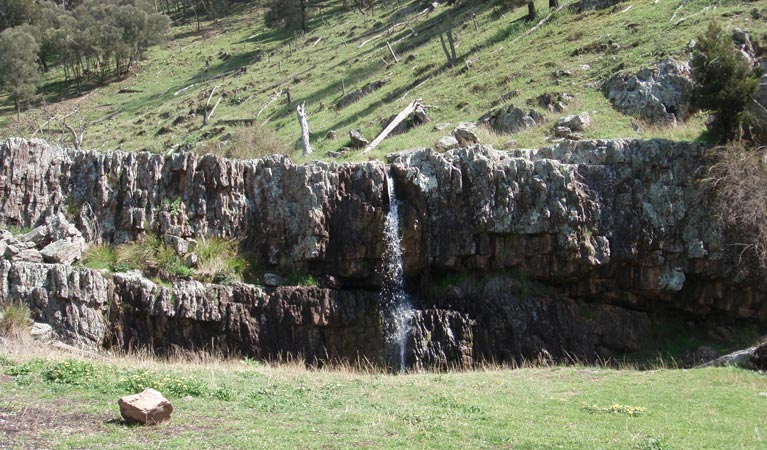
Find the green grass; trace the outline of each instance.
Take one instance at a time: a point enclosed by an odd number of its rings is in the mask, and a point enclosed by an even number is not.
[[[29,135],[54,111],[71,111],[76,105],[89,124],[84,147],[103,150],[116,149],[162,152],[179,145],[215,149],[229,133],[238,133],[237,125],[218,124],[218,120],[256,119],[276,132],[278,139],[297,149],[300,133],[294,110],[297,103],[306,101],[316,159],[349,144],[348,129],[358,128],[370,139],[382,129],[381,122],[399,111],[413,98],[422,98],[434,122],[474,121],[491,109],[499,97],[514,90],[518,93],[510,102],[522,107],[544,92],[567,92],[575,97],[567,112],[590,111],[593,125],[585,138],[656,137],[685,140],[703,139],[705,116],[699,115],[677,128],[643,127],[642,132],[632,129],[632,119],[613,110],[598,85],[617,71],[633,71],[667,57],[685,58],[688,41],[703,31],[711,19],[719,20],[727,31],[739,26],[760,38],[767,30],[766,22],[752,19],[750,11],[764,2],[690,0],[675,14],[681,2],[629,0],[612,13],[610,9],[576,14],[563,7],[550,21],[528,35],[523,34],[533,26],[523,21],[526,7],[504,12],[485,1],[459,10],[442,6],[432,13],[418,15],[418,2],[391,2],[376,8],[375,16],[341,11],[340,1],[330,2],[310,22],[308,35],[264,28],[260,9],[242,6],[215,26],[208,22],[199,33],[191,25],[173,28],[171,40],[150,50],[145,61],[124,80],[93,89],[86,97],[50,103],[45,109],[24,114],[21,123],[16,123],[9,100],[0,98],[0,124],[3,136]],[[429,124],[388,140],[372,153],[350,152],[343,160],[364,160],[407,148],[433,146],[442,135]],[[462,62],[455,68],[447,68],[437,35],[449,18],[458,37],[457,53]],[[488,139],[498,146],[513,138],[523,147],[545,146],[550,124],[515,135],[501,135]],[[348,92],[385,77],[392,78],[383,88],[338,111],[334,106],[341,97],[342,83]],[[203,107],[212,88],[224,97],[209,125],[203,127],[200,113],[191,119],[189,113]],[[384,44],[391,42],[401,62],[387,67],[381,58],[390,58]],[[283,97],[269,104],[272,93],[289,88],[294,102],[288,105]],[[51,88],[59,86],[64,73],[56,69],[46,75]],[[68,139],[53,126],[41,134],[56,139]],[[546,0],[536,1],[541,17],[549,13]],[[247,71],[220,78],[214,77],[242,67]],[[553,75],[556,70],[568,70],[572,75],[556,79]],[[339,132],[335,141],[325,137],[330,129]],[[181,115],[190,119],[183,123],[172,124]],[[259,154],[263,152],[236,151],[237,155]],[[294,150],[293,160],[307,160]],[[231,55],[227,60],[218,58],[221,51]],[[476,10],[476,29],[469,15]],[[559,115],[546,113],[551,122]]]
[[[491,448],[642,449],[765,448],[767,420],[762,413],[767,402],[767,376],[735,368],[636,371],[586,367],[565,367],[480,370],[460,373],[392,375],[335,370],[307,370],[294,365],[256,366],[243,362],[165,363],[127,358],[96,362],[49,357],[24,361],[18,354],[0,354],[1,370],[9,376],[0,395],[0,410],[25,432],[8,434],[0,423],[0,430],[10,447],[22,447],[42,437],[50,448],[281,448]],[[171,423],[149,428],[125,426],[118,419],[117,397],[138,391],[149,385],[157,386],[176,406]]]
[[[164,243],[158,236],[149,235],[140,241],[135,241],[116,246],[108,245],[93,245],[85,252],[82,263],[85,267],[113,272],[122,272],[130,270],[139,270],[145,274],[163,281],[171,280],[175,278],[195,279],[200,281],[222,283],[237,281],[254,281],[252,264],[240,251],[238,240],[213,237],[199,240],[193,251],[198,257],[196,265],[192,266],[171,247]],[[168,202],[168,209],[173,210],[175,202]]]

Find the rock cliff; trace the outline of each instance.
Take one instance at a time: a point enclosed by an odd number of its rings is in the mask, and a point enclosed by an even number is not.
[[[715,218],[704,190],[699,185],[708,149],[696,143],[626,140],[568,142],[542,149],[501,152],[478,146],[444,152],[421,150],[391,155],[389,162],[295,164],[281,156],[243,162],[193,154],[100,153],[57,149],[43,142],[12,139],[0,145],[0,226],[35,229],[22,236],[3,235],[4,260],[0,262],[0,302],[24,301],[39,320],[51,323],[61,339],[91,347],[215,348],[268,359],[297,354],[311,361],[366,359],[377,365],[388,363],[379,302],[384,219],[388,208],[387,171],[391,171],[399,200],[406,287],[416,308],[408,335],[406,361],[412,368],[468,366],[483,360],[509,361],[542,356],[595,358],[652,349],[657,324],[665,320],[693,323],[745,320],[760,322],[767,317],[763,274],[740,262],[731,236]],[[137,272],[110,273],[67,264],[75,257],[69,250],[97,243],[120,244],[151,235],[179,238],[237,237],[265,272],[285,275],[297,271],[317,276],[318,287],[205,284],[184,279],[161,284]],[[70,230],[63,236],[53,236],[55,229]],[[48,230],[48,239],[34,238]]]

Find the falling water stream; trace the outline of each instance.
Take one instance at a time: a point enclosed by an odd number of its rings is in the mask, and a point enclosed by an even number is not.
[[[382,310],[384,318],[384,329],[387,346],[389,350],[392,368],[398,363],[400,373],[404,372],[406,368],[405,357],[409,325],[413,314],[413,308],[404,287],[403,262],[402,252],[400,244],[399,219],[399,201],[397,200],[392,176],[388,172],[387,179],[389,202],[389,211],[386,218],[385,229],[385,243],[383,271],[382,300]]]

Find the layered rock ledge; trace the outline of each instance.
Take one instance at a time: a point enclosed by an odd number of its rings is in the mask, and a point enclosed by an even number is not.
[[[391,170],[400,204],[402,241],[407,287],[417,311],[409,334],[407,360],[410,368],[465,366],[484,360],[508,361],[540,356],[594,358],[652,349],[658,323],[669,320],[685,323],[762,322],[766,317],[764,274],[743,263],[728,231],[717,221],[704,190],[698,185],[708,150],[700,144],[663,141],[616,140],[568,142],[542,149],[501,152],[478,146],[444,152],[420,150],[391,155],[391,161],[344,164],[315,162],[299,166],[280,156],[242,162],[192,154],[103,153],[57,149],[41,141],[12,139],[0,144],[0,226],[35,228],[62,216],[75,225],[85,244],[121,244],[153,234],[180,238],[237,237],[265,270],[274,274],[309,273],[320,279],[319,287],[223,285],[177,280],[166,286],[133,272],[115,274],[59,263],[20,260],[6,251],[0,265],[0,302],[27,302],[37,319],[51,324],[61,339],[90,347],[217,348],[267,359],[291,354],[308,360],[359,359],[384,364],[387,358],[379,300],[384,219],[389,205],[385,175]]]

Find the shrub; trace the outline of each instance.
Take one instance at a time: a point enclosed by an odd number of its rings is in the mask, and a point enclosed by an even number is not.
[[[759,81],[749,65],[736,54],[730,34],[725,33],[717,22],[712,21],[705,33],[699,36],[692,60],[693,76],[698,85],[693,93],[692,103],[694,107],[714,111],[714,117],[709,127],[712,136],[721,142],[740,138],[742,127],[748,119],[745,109]]]
[[[2,307],[2,318],[0,318],[0,335],[15,337],[17,337],[21,335],[23,331],[30,327],[31,317],[28,307],[22,304],[9,303]]]
[[[316,278],[310,274],[308,274],[301,272],[292,272],[287,276],[286,281],[288,285],[293,286],[308,286],[315,287],[319,284]]]
[[[248,268],[247,260],[239,254],[239,242],[234,239],[229,239],[213,237],[201,240],[195,251],[198,257],[197,270],[197,278],[203,281],[211,282],[240,281]]]
[[[115,266],[117,262],[117,256],[114,247],[107,245],[91,245],[86,251],[82,259],[82,264],[86,267],[93,269],[115,271]]]
[[[210,153],[227,158],[236,159],[253,159],[260,158],[276,154],[289,154],[291,150],[289,146],[276,135],[274,131],[260,124],[256,123],[248,127],[238,127],[232,133],[231,140],[227,143],[209,143],[197,149],[197,152],[202,154]]]
[[[715,205],[718,215],[723,222],[736,230],[735,234],[743,240],[738,244],[755,256],[757,263],[763,268],[767,268],[767,204],[764,200],[767,196],[767,151],[746,148],[740,145],[731,144],[719,149],[716,155],[716,160],[711,166],[707,186],[714,191]]]
[[[159,238],[155,236],[149,236],[143,241],[136,241],[121,245],[116,248],[116,255],[114,267],[115,271],[120,272],[130,270],[145,270],[149,267],[157,266],[156,254],[158,249],[162,244]]]

